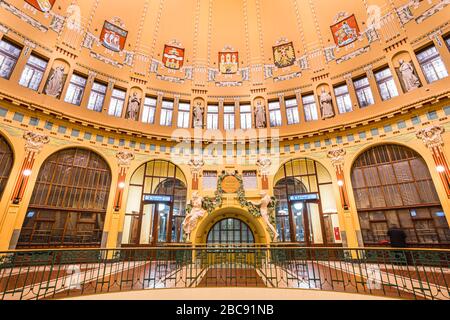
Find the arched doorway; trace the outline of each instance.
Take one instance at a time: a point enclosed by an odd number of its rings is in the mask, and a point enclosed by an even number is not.
[[[1,199],[9,177],[13,163],[14,158],[12,149],[8,143],[5,138],[0,135],[0,164],[1,162],[0,171],[0,199]]]
[[[21,248],[40,247],[84,247],[88,246],[99,247],[101,243],[111,183],[111,171],[106,161],[98,154],[90,150],[79,148],[69,148],[55,153],[45,160],[41,168],[37,179],[20,235],[17,247]]]
[[[185,213],[187,193],[186,179],[180,168],[171,162],[164,160],[154,160],[144,164],[136,170],[131,179],[130,183],[122,241],[123,246],[135,246],[137,245],[152,246],[165,243],[178,243],[183,241],[183,237],[182,224],[185,218]]]
[[[445,245],[450,244],[450,230],[442,208],[428,168],[423,158],[415,151],[403,146],[390,144],[372,147],[359,156],[353,165],[351,175],[353,188],[363,239],[365,245],[376,245],[387,239],[387,232],[390,227],[397,226],[402,228],[407,234],[407,243],[413,246],[422,246]]]
[[[283,164],[275,176],[274,183],[274,194],[277,199],[276,217],[277,227],[281,242],[287,242],[298,243],[306,245],[340,245],[342,242],[340,237],[339,222],[336,205],[331,176],[324,166],[314,160],[303,158],[291,160]]]
[[[243,221],[239,219],[235,218],[225,218],[214,225],[210,230],[207,237],[207,245],[230,245],[255,244],[255,238],[253,233],[249,226]]]

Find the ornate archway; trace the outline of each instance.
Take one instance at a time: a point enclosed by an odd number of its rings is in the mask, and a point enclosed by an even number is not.
[[[192,233],[191,240],[193,245],[206,245],[208,242],[208,236],[210,233],[218,223],[227,219],[234,219],[246,225],[253,236],[253,241],[249,243],[254,243],[258,245],[269,245],[271,237],[262,218],[258,218],[241,208],[237,207],[226,207],[214,211],[210,214],[205,215]]]

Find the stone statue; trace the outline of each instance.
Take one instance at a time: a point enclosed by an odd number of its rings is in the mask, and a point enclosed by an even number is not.
[[[202,208],[203,197],[200,196],[198,192],[194,192],[192,196],[191,205],[192,205],[192,209],[187,215],[183,223],[183,229],[187,236],[187,241],[191,240],[190,239],[190,236],[192,232],[196,227],[200,218],[201,218],[205,215],[206,211]]]
[[[260,102],[262,101],[258,101],[257,104],[255,113],[256,119],[255,123],[257,129],[266,128],[266,111],[264,105]]]
[[[140,107],[140,99],[138,96],[137,92],[134,92],[132,96],[130,96],[128,105],[127,114],[127,118],[130,119],[134,120],[138,120]]]
[[[333,108],[332,99],[332,97],[329,92],[325,91],[324,87],[320,96],[320,104],[322,112],[322,119],[326,119],[331,118],[335,116]]]
[[[45,91],[46,94],[52,97],[58,98],[60,95],[62,91],[63,87],[63,83],[65,67],[64,66],[60,66],[55,68],[53,72],[48,81]]]
[[[400,63],[400,67],[399,69],[403,83],[407,92],[409,92],[421,86],[419,78],[415,75],[414,70],[412,64],[403,60],[400,60],[399,63]]]
[[[195,106],[194,107],[193,113],[194,123],[194,128],[203,128],[203,109],[201,103],[202,102],[197,102]]]
[[[261,216],[263,219],[267,227],[272,231],[273,235],[273,241],[276,241],[279,237],[279,235],[276,229],[270,221],[269,210],[268,208],[273,199],[267,194],[268,193],[264,191],[259,195],[261,195],[260,210]]]

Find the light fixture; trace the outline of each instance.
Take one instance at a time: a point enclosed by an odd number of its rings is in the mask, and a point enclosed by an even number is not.
[[[296,203],[295,202],[294,207],[297,211],[299,211],[303,209],[303,203]]]
[[[124,189],[125,187],[125,183],[124,182],[120,182],[118,185],[119,190],[120,189]]]
[[[339,187],[343,187],[344,185],[344,181],[342,180],[338,180],[338,182],[337,182]]]
[[[29,169],[27,169],[23,171],[23,175],[26,177],[30,177],[32,173],[33,172]]]
[[[436,168],[437,172],[440,173],[444,173],[445,171],[445,167],[442,165],[438,165]]]

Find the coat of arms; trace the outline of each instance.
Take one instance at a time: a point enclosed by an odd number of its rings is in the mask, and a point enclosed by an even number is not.
[[[180,48],[175,46],[165,45],[164,50],[162,62],[163,62],[164,66],[170,69],[178,70],[181,69],[184,63],[184,57],[185,49]]]
[[[115,52],[121,52],[125,47],[126,40],[129,33],[122,28],[110,22],[105,21],[100,37],[102,44],[108,49]]]
[[[239,57],[238,52],[219,52],[219,71],[223,74],[234,74],[238,72],[239,66]]]
[[[296,59],[294,47],[292,42],[287,43],[283,44],[273,47],[274,62],[275,66],[279,68],[283,68],[291,66],[294,64]]]
[[[336,23],[335,25],[331,26],[331,30],[334,38],[334,40],[337,46],[342,47],[346,46],[352,43],[357,40],[360,32],[355,16],[352,15]]]
[[[52,8],[53,7],[56,0],[25,0],[25,2],[26,2],[38,10],[45,13],[49,12]]]

